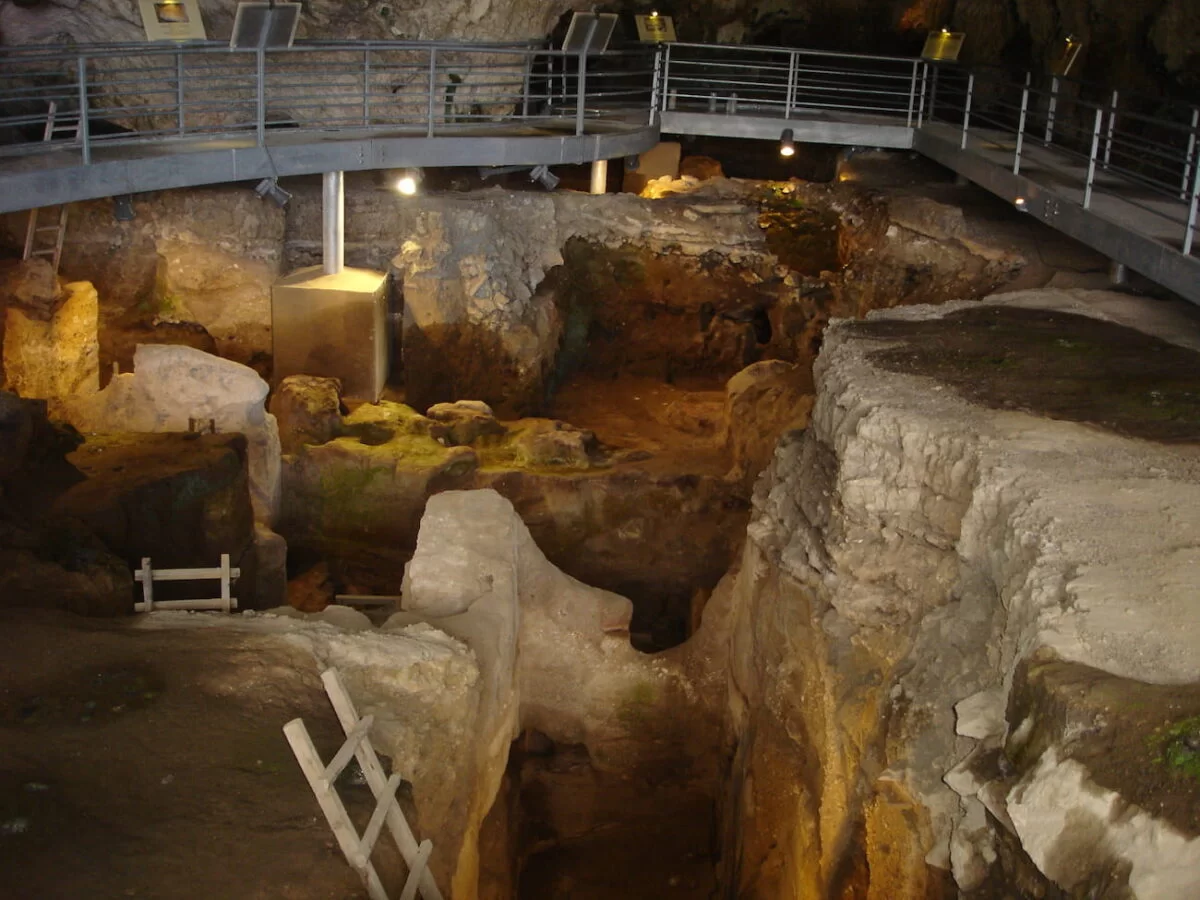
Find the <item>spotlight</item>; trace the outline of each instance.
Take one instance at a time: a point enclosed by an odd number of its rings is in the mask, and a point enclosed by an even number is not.
[[[781,156],[786,157],[790,157],[794,155],[795,151],[795,147],[793,133],[793,129],[785,129],[781,134],[779,151]]]
[[[941,33],[945,35],[949,35],[951,33],[948,27],[942,27],[941,29]]]
[[[400,175],[394,184],[394,189],[403,196],[413,196],[418,192],[423,181],[423,171],[419,168],[410,168],[401,171]]]
[[[552,191],[558,186],[560,179],[551,172],[545,164],[535,166],[531,169],[530,176],[530,181],[538,181],[547,191]]]
[[[1019,210],[1023,212],[1027,212],[1027,200],[1023,197],[1016,197],[1014,200],[1014,206]]]
[[[255,187],[255,191],[260,198],[270,200],[280,208],[285,207],[290,200],[292,196],[291,194],[279,186],[276,178],[265,178]]]

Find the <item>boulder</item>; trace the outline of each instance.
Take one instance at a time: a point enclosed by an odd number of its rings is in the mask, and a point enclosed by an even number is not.
[[[731,378],[726,385],[725,424],[725,443],[733,465],[728,476],[748,489],[770,462],[780,436],[785,431],[806,427],[813,403],[812,375],[807,368],[779,360],[768,360],[752,364]]]
[[[256,519],[269,525],[278,511],[280,492],[280,444],[275,417],[264,410],[269,385],[250,368],[188,347],[163,345],[139,345],[134,356],[134,372],[116,376],[104,390],[71,405],[71,420],[80,430],[98,432],[184,432],[212,428],[219,433],[232,432],[244,434],[247,438],[251,495]]]
[[[342,432],[341,382],[335,378],[306,375],[293,375],[282,380],[271,397],[269,409],[278,422],[282,453],[295,453],[306,444],[324,444]]]
[[[99,390],[98,299],[95,288],[88,282],[75,282],[65,286],[65,300],[45,319],[12,304],[7,311],[3,345],[4,369],[7,387],[24,397],[47,400],[51,418],[67,418],[70,404]]]
[[[0,306],[18,306],[34,317],[45,320],[50,318],[64,298],[65,294],[50,261],[41,256],[18,262],[1,270],[3,278],[0,282]]]
[[[133,575],[125,562],[110,552],[85,528],[76,523],[58,522],[30,534],[34,543],[33,547],[0,546],[0,606],[57,609],[87,616],[113,616],[131,613],[133,606]]]
[[[283,537],[257,521],[254,525],[254,536],[253,543],[255,560],[254,585],[254,603],[257,608],[271,608],[281,606],[287,602],[288,583],[287,578],[287,544]]]
[[[565,423],[551,420],[537,419],[523,423],[513,442],[517,464],[524,467],[533,468],[547,467],[588,468],[592,465],[592,453],[597,449],[597,442],[592,432],[576,428]]]
[[[327,564],[319,563],[304,572],[289,580],[286,585],[286,600],[289,607],[304,613],[318,613],[335,602],[335,587]]]
[[[436,404],[427,410],[427,417],[437,423],[430,431],[432,436],[451,446],[463,446],[472,444],[479,438],[486,435],[503,435],[507,431],[495,418],[491,408],[481,401],[462,400],[452,403],[444,403]]]

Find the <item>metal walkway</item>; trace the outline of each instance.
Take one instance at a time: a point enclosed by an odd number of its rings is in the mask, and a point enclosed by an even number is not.
[[[671,44],[661,48],[582,55],[537,46],[398,42],[310,42],[280,51],[233,51],[218,43],[21,49],[0,51],[0,212],[148,190],[332,171],[426,166],[567,164],[634,155],[656,144],[660,132],[779,140],[787,128],[797,141],[916,150],[1071,236],[1200,305],[1200,261],[1195,254],[1200,171],[1200,113],[1059,78],[1013,80],[1000,70],[969,70],[907,58],[817,52],[791,48]],[[50,102],[79,122],[78,138],[38,143]]]

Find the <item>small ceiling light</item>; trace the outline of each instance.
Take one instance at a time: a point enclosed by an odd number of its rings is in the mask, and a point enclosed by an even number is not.
[[[795,151],[794,135],[792,129],[786,129],[781,133],[779,152],[782,157],[790,157],[794,155]]]
[[[1018,210],[1023,211],[1027,211],[1027,200],[1023,197],[1016,197],[1014,201],[1014,205]]]
[[[396,191],[404,196],[413,196],[419,191],[423,178],[423,173],[421,169],[417,168],[410,168],[402,171],[394,186]]]
[[[286,206],[292,196],[291,194],[279,186],[276,178],[263,178],[255,188],[255,192],[263,199],[268,199],[281,208]]]

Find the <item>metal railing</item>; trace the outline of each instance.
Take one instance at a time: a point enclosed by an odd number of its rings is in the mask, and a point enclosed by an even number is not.
[[[523,44],[473,44],[430,42],[305,42],[279,50],[232,50],[225,44],[197,43],[178,45],[95,45],[66,50],[58,48],[7,49],[0,53],[0,155],[44,153],[47,145],[39,143],[50,103],[56,103],[63,134],[54,136],[53,143],[78,145],[87,164],[94,148],[104,145],[228,136],[252,136],[260,147],[275,129],[342,130],[394,130],[428,137],[522,127],[583,135],[594,120],[619,120],[621,110],[649,108],[653,58],[648,51],[605,53],[603,67],[593,64],[597,57]]]
[[[1083,209],[1092,209],[1098,196],[1112,196],[1178,227],[1180,250],[1188,256],[1196,245],[1197,217],[1200,195],[1200,112],[1194,107],[1107,89],[1061,77],[1015,79],[999,69],[982,67],[968,71],[938,65],[929,80],[928,118],[950,124],[961,130],[960,148],[980,147],[1010,155],[1013,174],[1036,170],[1043,179],[1048,172],[1057,184],[1079,190]]]
[[[654,100],[659,110],[763,115],[787,118],[822,112],[903,118],[907,126],[920,125],[923,117],[924,81],[928,69],[924,61],[913,58],[810,51],[793,48],[672,43],[660,50]]]

